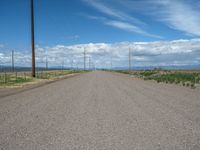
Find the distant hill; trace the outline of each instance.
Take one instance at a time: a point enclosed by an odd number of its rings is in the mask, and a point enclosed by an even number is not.
[[[155,69],[172,70],[200,70],[200,64],[198,65],[191,65],[177,66],[173,65],[175,66],[138,66],[132,67],[132,70],[150,70]],[[31,67],[24,67],[16,66],[15,69],[15,71],[31,71]],[[10,66],[0,66],[0,72],[4,72],[4,71],[8,72],[13,70],[12,69]],[[49,70],[61,70],[62,68],[63,67],[57,66],[53,66],[55,67],[49,67]],[[126,67],[116,67],[112,69],[116,70],[127,70],[130,68]],[[46,70],[46,68],[39,67],[39,68],[35,69],[38,70]],[[65,69],[73,69],[68,67],[69,68],[63,68]],[[102,70],[105,68],[99,68],[98,69]],[[77,69],[81,69],[83,68],[79,68]],[[77,68],[72,68],[75,69]],[[106,70],[108,70],[107,68]]]

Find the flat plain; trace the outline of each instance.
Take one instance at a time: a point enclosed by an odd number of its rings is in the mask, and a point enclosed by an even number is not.
[[[28,150],[42,149],[53,150],[57,149],[70,150],[109,150],[113,149],[124,150],[200,150],[200,88],[192,89],[175,85],[145,81],[123,74],[98,71],[94,71],[70,78],[61,80],[56,82],[0,98],[0,149],[5,150]]]

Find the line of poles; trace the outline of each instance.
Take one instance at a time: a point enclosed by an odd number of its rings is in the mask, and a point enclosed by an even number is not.
[[[84,53],[83,51],[84,59],[84,72],[87,68],[86,67],[86,62],[87,58],[86,54],[87,56],[86,52],[86,48],[84,48]],[[92,64],[91,57],[88,57],[89,69],[90,71]]]
[[[34,20],[35,22],[34,17],[34,0],[30,0],[31,8],[31,41],[32,45],[31,43],[32,47],[32,77],[35,77],[36,76],[35,61],[35,33]],[[129,47],[129,71],[133,70],[132,69],[132,57],[131,50]],[[86,50],[84,47],[84,70],[86,70]],[[14,51],[12,51],[12,69],[14,72]],[[46,53],[46,69],[48,69],[48,57]],[[89,58],[89,69],[91,66],[91,58]],[[112,57],[111,59],[111,69],[112,67]]]
[[[11,69],[13,73],[15,70],[15,52],[13,49],[11,52]],[[129,49],[129,54],[128,58],[129,64],[129,71],[132,71],[132,52],[130,47]],[[93,67],[96,65],[94,64],[93,63],[90,56],[88,56],[88,60],[89,68],[88,68],[89,70],[96,67]],[[85,47],[84,50],[84,70],[88,69],[86,67],[87,55]],[[46,58],[45,67],[47,71],[48,69],[48,64],[49,66],[48,58],[48,54],[46,50]],[[111,53],[110,60],[110,70],[114,69],[113,68],[113,57]],[[64,59],[62,62],[62,68],[64,68]],[[72,62],[72,64],[71,69],[73,65],[73,60]]]

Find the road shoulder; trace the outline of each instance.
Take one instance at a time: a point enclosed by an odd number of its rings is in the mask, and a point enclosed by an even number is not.
[[[5,97],[17,94],[28,90],[36,88],[50,84],[61,80],[77,76],[81,74],[82,73],[76,73],[72,74],[69,74],[64,76],[49,80],[43,80],[35,82],[28,83],[26,84],[21,85],[23,86],[12,87],[0,88],[0,99]]]

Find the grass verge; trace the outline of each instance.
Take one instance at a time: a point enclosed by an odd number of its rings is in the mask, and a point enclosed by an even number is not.
[[[62,71],[49,71],[37,72],[36,77],[37,78],[32,78],[30,72],[22,73],[23,72],[15,73],[0,73],[0,88],[11,87],[16,87],[21,86],[23,85],[33,83],[31,84],[38,83],[44,81],[53,80],[59,78],[61,78],[67,75],[78,73],[82,73],[86,71],[76,71],[68,70],[64,70]]]
[[[153,70],[148,70],[146,71],[136,71],[132,72],[126,71],[116,71],[118,72],[133,75],[137,77],[141,78],[145,80],[154,80],[158,82],[158,83],[163,82],[163,83],[176,84],[189,87],[194,88],[198,85],[200,84],[200,72],[198,71],[188,71],[183,72],[179,71],[171,71]]]

